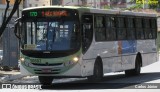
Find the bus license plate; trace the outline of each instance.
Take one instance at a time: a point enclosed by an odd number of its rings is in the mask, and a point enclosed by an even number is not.
[[[49,73],[47,72],[51,72],[51,69],[42,69],[42,72]]]

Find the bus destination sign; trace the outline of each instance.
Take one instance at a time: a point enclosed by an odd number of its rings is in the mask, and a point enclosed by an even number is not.
[[[62,11],[40,11],[42,12],[36,11],[30,11],[29,14],[30,17],[64,17],[62,16],[66,17],[69,16],[68,12],[64,10]]]

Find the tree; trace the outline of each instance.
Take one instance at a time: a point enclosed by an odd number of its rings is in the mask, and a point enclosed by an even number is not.
[[[139,3],[135,2],[138,0],[132,0],[128,3],[130,4],[134,4],[134,5],[126,9],[130,10],[141,9],[143,9],[143,3]],[[142,1],[143,0],[141,0],[141,1]]]
[[[148,4],[148,9],[160,9],[160,0],[131,0],[130,3],[133,3],[131,4],[135,3],[135,5],[129,8],[130,10],[139,9],[143,9],[145,4]],[[142,2],[144,1],[144,3]],[[138,2],[139,2],[139,3],[138,4]]]
[[[13,7],[9,15],[10,16],[7,16],[8,12],[10,5],[9,7],[10,1],[11,0],[6,0],[6,8],[4,12],[2,24],[0,28],[0,39],[2,35],[5,30],[5,29],[7,25],[11,19],[12,17],[19,8],[19,6],[22,0],[15,0],[14,3]]]
[[[160,9],[160,0],[158,0],[158,3],[154,3],[149,5],[149,8],[154,9]]]

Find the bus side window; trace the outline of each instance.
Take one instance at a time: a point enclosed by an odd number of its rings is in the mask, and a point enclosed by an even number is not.
[[[153,37],[152,31],[150,25],[150,20],[148,18],[144,18],[143,20],[143,24],[145,36],[145,39],[152,39]]]
[[[125,24],[124,17],[116,17],[116,27],[118,40],[123,40],[127,38],[125,37],[127,37]]]
[[[105,20],[104,16],[96,16],[95,19],[94,24],[95,22],[95,40],[98,41],[105,41],[106,39],[106,32],[105,28],[106,24],[105,26]]]
[[[153,35],[153,39],[157,38],[157,22],[156,24],[157,20],[153,18],[150,19],[151,30]]]
[[[126,19],[125,17],[126,25],[127,30],[126,28],[127,32],[127,38],[128,40],[132,40],[135,39],[135,34],[134,21],[133,17],[127,17]]]
[[[136,38],[139,39],[144,39],[144,33],[142,23],[142,18],[135,18],[135,22],[136,32]]]
[[[111,41],[116,40],[116,36],[115,23],[115,18],[111,16],[106,16],[106,39],[107,41]]]

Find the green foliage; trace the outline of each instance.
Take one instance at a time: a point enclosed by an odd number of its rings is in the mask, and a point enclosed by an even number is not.
[[[104,9],[110,9],[112,8],[108,5],[106,5],[105,4]]]
[[[143,3],[139,4],[136,3],[136,0],[131,0],[130,3],[134,4],[136,4],[128,9],[142,9],[143,7]],[[157,1],[159,2],[157,4],[155,3],[151,4],[153,3],[148,4],[148,8],[151,9],[156,9],[160,8],[160,0]],[[149,1],[149,0],[143,0],[148,3],[149,3]],[[154,0],[151,0],[150,1],[154,1]],[[157,0],[155,0],[156,2]]]
[[[151,4],[150,3],[149,8],[153,9],[157,9],[160,8],[160,2],[159,0],[158,4]]]
[[[142,9],[143,8],[143,4],[137,4],[133,6],[132,6],[129,8],[127,9],[131,10],[138,9]]]

